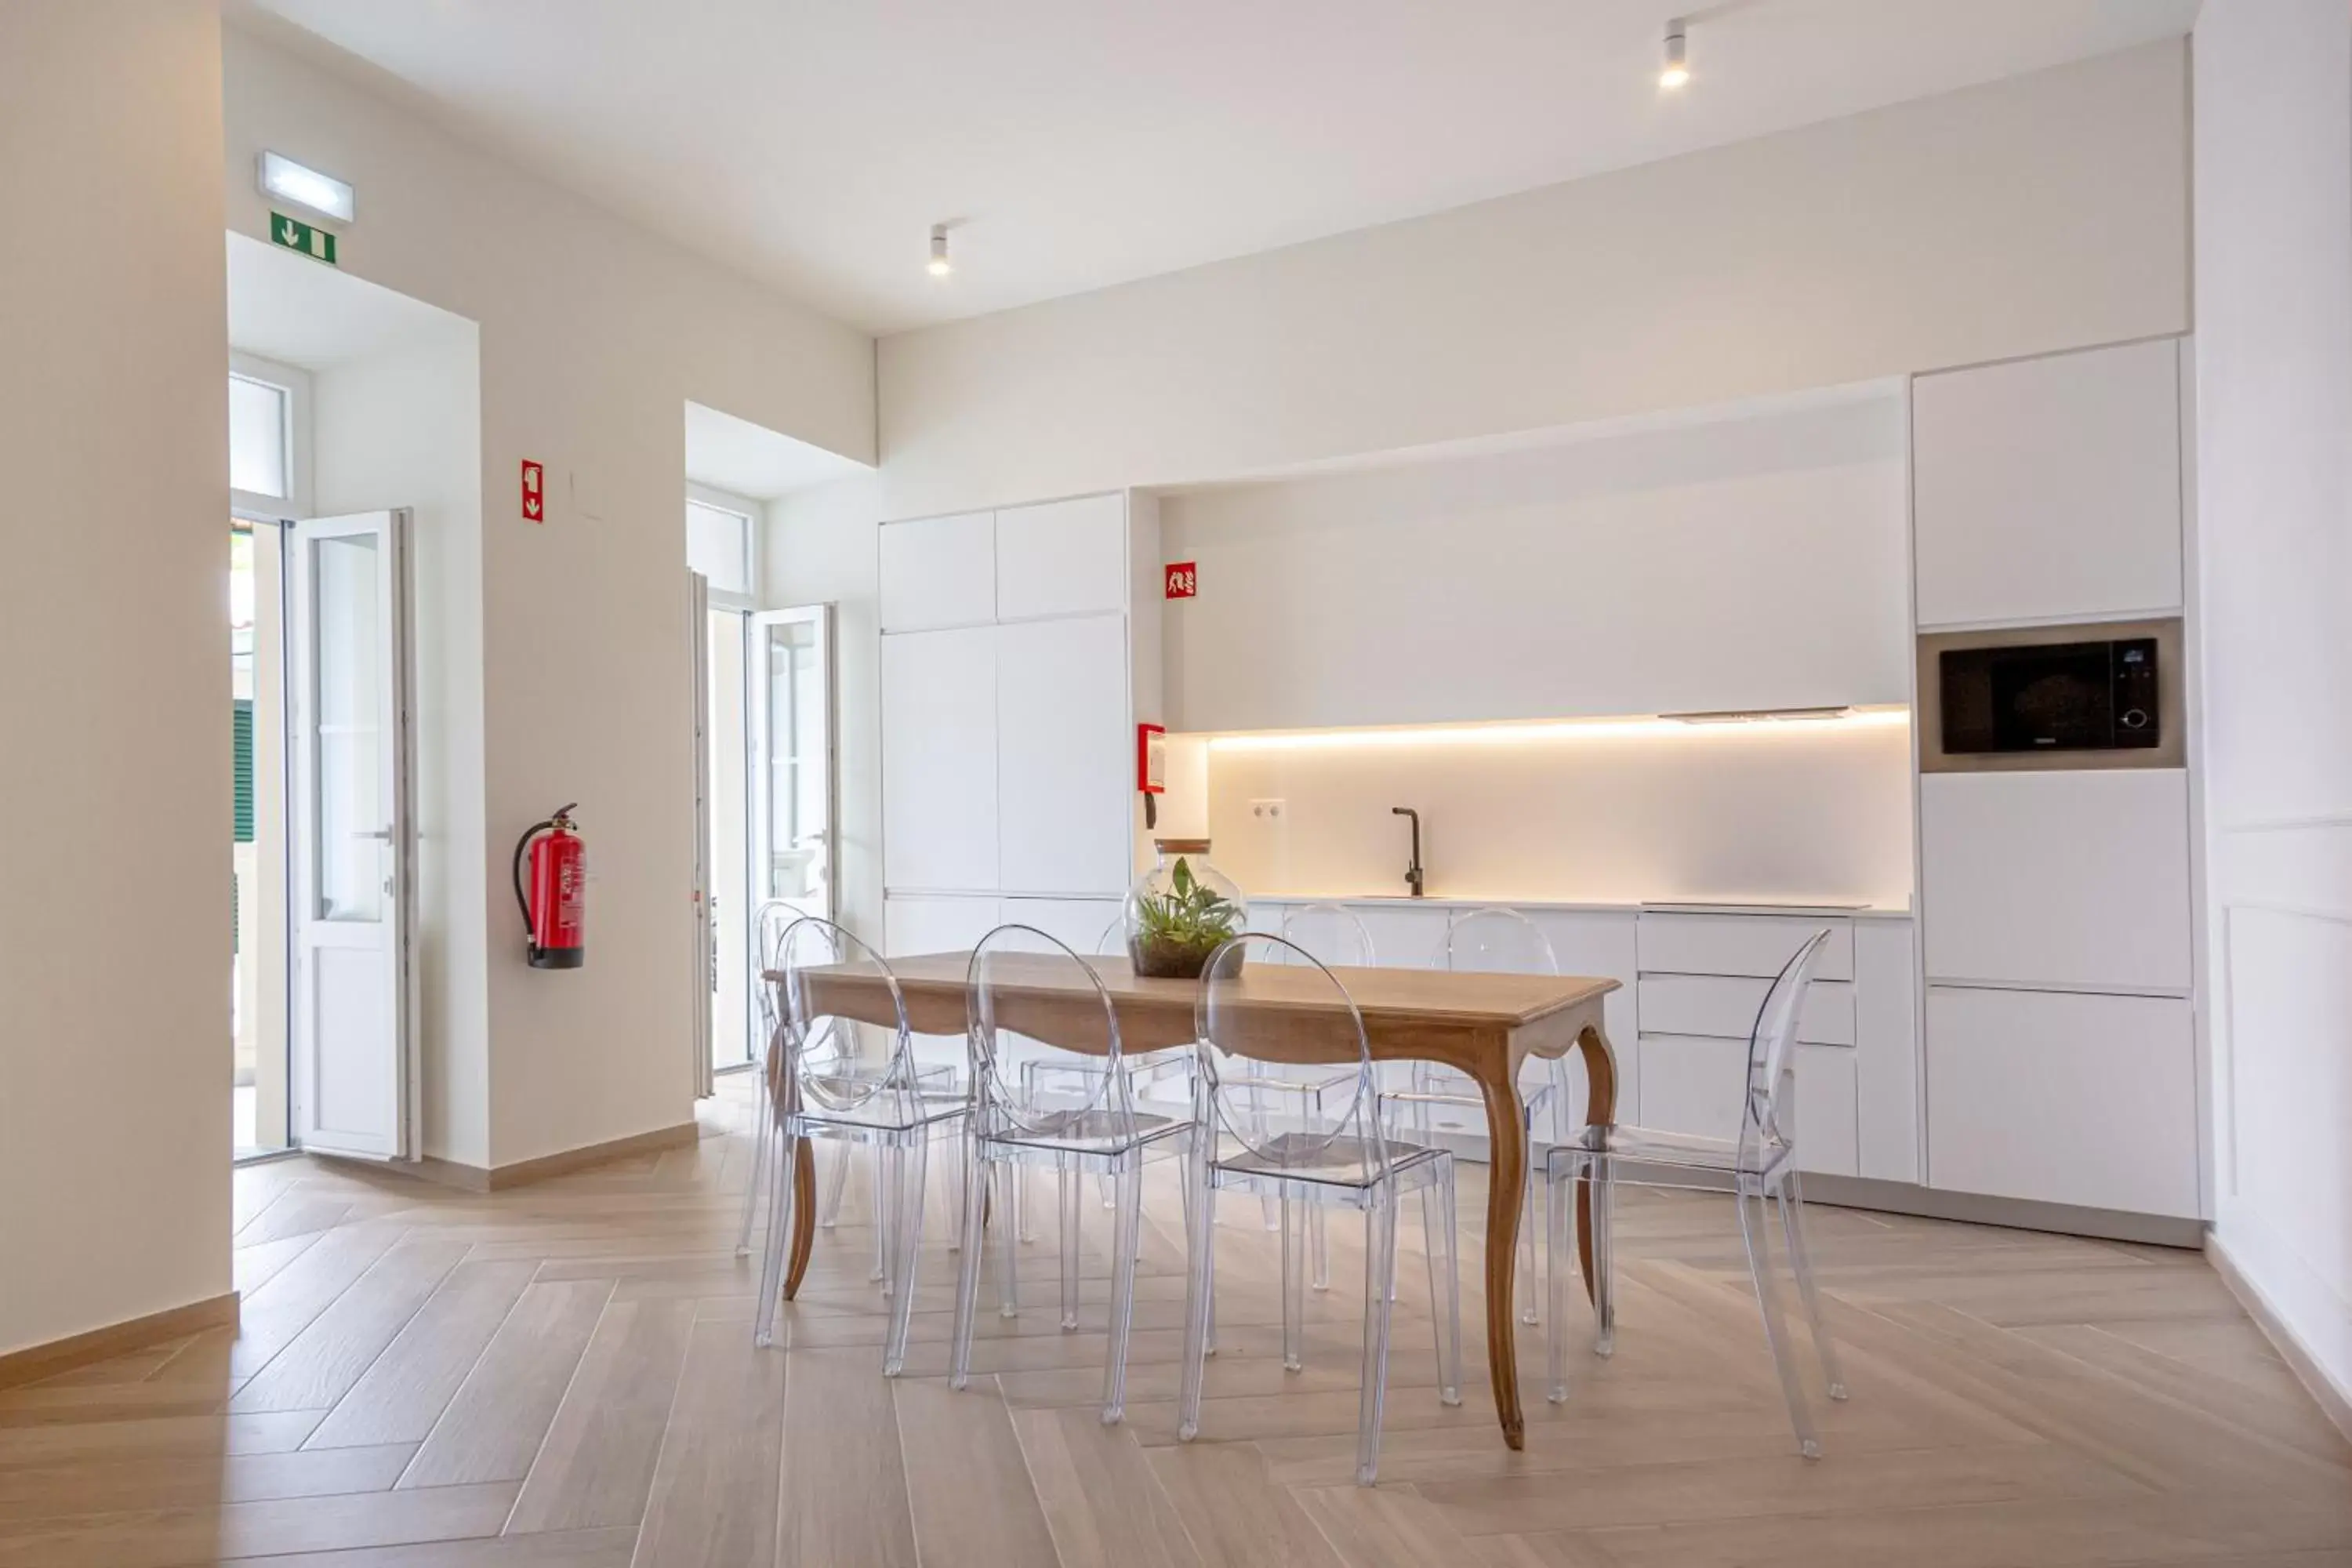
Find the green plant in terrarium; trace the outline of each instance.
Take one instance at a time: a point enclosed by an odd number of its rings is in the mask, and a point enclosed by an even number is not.
[[[1139,975],[1196,978],[1215,948],[1236,933],[1240,907],[1193,876],[1185,858],[1175,858],[1165,892],[1137,895],[1129,942],[1130,958]]]

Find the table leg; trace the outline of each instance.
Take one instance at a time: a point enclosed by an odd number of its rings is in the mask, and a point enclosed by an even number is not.
[[[1580,1034],[1578,1044],[1582,1054],[1588,1079],[1588,1127],[1606,1128],[1614,1121],[1617,1084],[1613,1051],[1600,1029],[1588,1025]],[[1592,1246],[1592,1182],[1590,1173],[1579,1176],[1576,1192],[1579,1263],[1590,1300],[1598,1303]]]
[[[1495,1401],[1507,1445],[1516,1450],[1524,1447],[1524,1425],[1516,1367],[1514,1281],[1527,1169],[1525,1110],[1514,1078],[1507,1069],[1499,1074],[1477,1073],[1486,1110],[1490,1142],[1486,1235],[1486,1306],[1489,1366]]]
[[[810,1260],[817,1218],[815,1176],[812,1138],[797,1139],[793,1175],[793,1227],[789,1262],[782,1294],[787,1300],[795,1297]]]

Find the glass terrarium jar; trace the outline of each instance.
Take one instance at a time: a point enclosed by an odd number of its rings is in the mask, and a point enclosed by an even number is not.
[[[1205,838],[1155,838],[1156,862],[1133,884],[1123,904],[1123,920],[1127,949],[1137,976],[1196,979],[1218,945],[1247,930],[1247,908],[1239,887],[1207,860],[1211,842]]]

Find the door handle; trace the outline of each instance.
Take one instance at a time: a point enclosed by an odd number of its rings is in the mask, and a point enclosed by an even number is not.
[[[374,830],[354,830],[350,837],[357,838],[371,839],[389,843],[394,836],[390,827]]]

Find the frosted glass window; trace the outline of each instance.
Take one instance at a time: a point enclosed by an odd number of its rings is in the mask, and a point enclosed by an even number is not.
[[[247,493],[282,499],[289,493],[285,391],[278,386],[232,374],[229,379],[230,445],[230,481],[232,489]]]
[[[380,707],[383,688],[380,565],[373,539],[354,536],[320,539],[313,545],[317,599],[314,704],[317,721],[317,874],[320,905],[313,917],[324,921],[380,921],[384,886],[381,854],[389,805],[383,796],[384,727]]]
[[[697,501],[687,502],[688,560],[690,569],[705,576],[713,591],[749,597],[754,593],[751,578],[750,519],[739,513]]]

